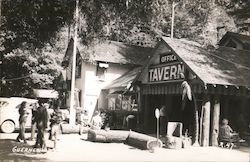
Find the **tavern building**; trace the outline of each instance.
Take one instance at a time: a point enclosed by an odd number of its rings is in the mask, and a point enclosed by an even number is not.
[[[250,53],[249,49],[250,37],[228,32],[221,40],[217,49],[206,49],[196,42],[188,41],[184,39],[171,39],[167,37],[163,37],[153,51],[152,55],[144,65],[135,71],[135,69],[130,72],[129,75],[124,75],[114,81],[104,89],[109,90],[110,94],[113,92],[112,89],[122,88],[122,94],[137,94],[136,102],[138,105],[138,127],[142,128],[143,132],[151,134],[156,132],[156,120],[154,114],[155,109],[165,105],[168,113],[169,121],[183,122],[183,132],[188,131],[189,135],[194,136],[195,114],[198,118],[199,142],[201,146],[217,145],[218,132],[220,121],[224,118],[229,119],[229,123],[234,130],[241,133],[249,131],[248,125],[250,124],[250,65]],[[184,108],[182,99],[183,89],[181,86],[184,80],[189,83],[193,96],[192,101],[186,100]],[[122,81],[123,86],[119,84]]]

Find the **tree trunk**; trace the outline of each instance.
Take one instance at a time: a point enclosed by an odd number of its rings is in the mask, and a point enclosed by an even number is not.
[[[218,140],[219,126],[220,110],[220,104],[218,96],[216,96],[214,102],[213,116],[212,131],[212,136],[211,140],[212,140],[211,142],[212,146],[218,146]]]
[[[140,149],[146,150],[147,149],[152,149],[154,147],[159,146],[157,147],[162,147],[162,143],[159,139],[157,142],[157,139],[153,137],[143,134],[135,132],[130,132],[127,140],[127,144],[131,145],[132,146],[136,147]]]
[[[95,142],[100,142],[107,143],[111,142],[118,143],[122,143],[126,141],[129,135],[129,131],[110,130],[106,131],[107,130],[91,130],[91,128],[88,132],[88,137],[86,138],[90,141]]]
[[[204,97],[203,102],[202,109],[204,109],[204,113],[202,125],[202,134],[201,145],[205,147],[209,145],[209,135],[210,119],[210,99],[208,95],[207,97],[207,93]]]
[[[73,125],[67,124],[63,124],[61,125],[62,133],[65,134],[79,133],[80,128],[79,125]]]
[[[194,130],[195,133],[193,146],[199,146],[199,141],[198,143],[199,135],[199,121],[198,110],[197,101],[195,95],[193,94],[194,109],[194,118],[195,122],[194,125],[195,123]]]

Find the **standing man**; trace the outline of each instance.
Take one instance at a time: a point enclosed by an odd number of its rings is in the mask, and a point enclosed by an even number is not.
[[[48,116],[49,118],[47,110],[49,108],[49,104],[42,100],[39,100],[39,106],[37,110],[36,121],[38,133],[37,132],[37,137],[36,141],[35,148],[39,148],[46,149],[45,132],[48,125]]]
[[[39,103],[35,103],[32,108],[32,113],[31,128],[31,140],[34,140],[35,138],[36,125],[37,111],[39,105],[37,104]]]
[[[27,143],[25,136],[25,127],[29,113],[28,110],[27,102],[25,101],[21,103],[19,110],[19,115],[20,113],[19,120],[19,125],[20,127],[19,134],[16,140],[19,142],[21,142],[23,140],[24,143]]]
[[[160,121],[160,137],[165,136],[166,136],[167,133],[168,119],[167,113],[166,106],[162,105],[164,106],[161,106],[160,111],[160,119],[159,117]]]

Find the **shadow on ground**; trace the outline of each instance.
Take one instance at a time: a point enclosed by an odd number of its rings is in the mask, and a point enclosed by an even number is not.
[[[0,160],[26,160],[30,161],[35,160],[44,161],[48,160],[46,158],[42,158],[32,157],[32,155],[41,154],[43,154],[40,152],[27,152],[27,150],[24,154],[24,152],[16,152],[17,148],[22,148],[31,149],[29,150],[33,149],[33,146],[31,145],[18,142],[12,139],[3,139],[1,140],[0,141]]]

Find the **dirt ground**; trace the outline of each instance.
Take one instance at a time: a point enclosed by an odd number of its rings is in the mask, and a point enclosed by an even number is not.
[[[185,149],[177,149],[179,150],[161,148],[152,153],[147,150],[140,150],[124,144],[112,143],[95,143],[86,141],[86,135],[80,136],[76,134],[61,135],[58,144],[57,150],[49,150],[45,153],[23,152],[16,152],[17,148],[32,148],[34,144],[34,141],[30,141],[26,144],[19,143],[15,141],[17,133],[10,134],[0,134],[0,160],[26,160],[31,161],[35,160],[46,161],[148,161],[207,161],[219,161],[223,162],[225,161],[232,162],[230,161],[241,162],[250,162],[250,147],[241,147],[238,149],[234,149],[232,150],[215,147],[192,147]],[[50,141],[47,142],[48,147],[52,147],[53,143]],[[30,133],[26,136],[29,137]]]

